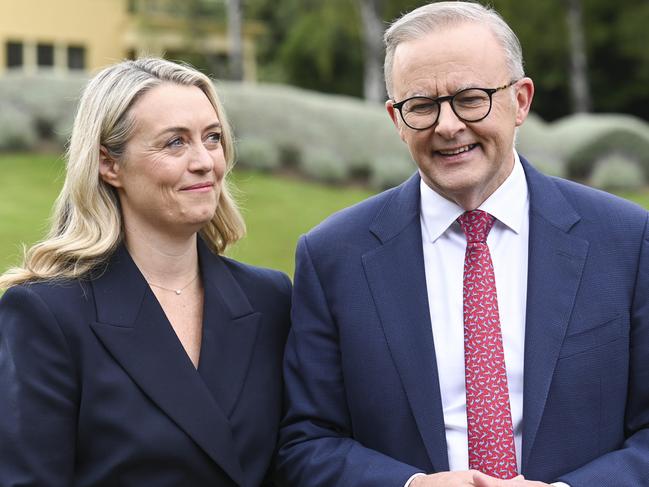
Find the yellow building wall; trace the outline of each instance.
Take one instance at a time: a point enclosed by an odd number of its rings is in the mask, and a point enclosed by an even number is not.
[[[122,59],[128,54],[123,39],[130,22],[127,7],[127,0],[0,0],[0,76],[6,71],[6,41],[23,42],[25,71],[30,72],[36,70],[35,45],[40,42],[54,45],[54,53],[55,70],[66,71],[66,46],[76,45],[85,47],[85,56],[86,70],[93,71],[112,62]]]
[[[143,55],[162,56],[168,51],[181,51],[187,47],[204,52],[227,54],[228,42],[224,28],[215,26],[211,33],[188,41],[187,25],[179,19],[150,12],[133,14],[129,12],[129,0],[0,0],[0,76],[7,74],[7,42],[19,42],[23,44],[23,66],[18,70],[23,73],[33,73],[40,69],[37,65],[36,48],[38,43],[54,45],[54,68],[43,68],[61,74],[67,73],[67,49],[71,46],[82,46],[85,50],[85,71],[92,72],[134,54],[138,56]],[[255,28],[249,28],[244,35],[244,79],[253,81],[256,77],[256,69],[254,36]],[[159,0],[137,0],[139,6],[155,5]]]

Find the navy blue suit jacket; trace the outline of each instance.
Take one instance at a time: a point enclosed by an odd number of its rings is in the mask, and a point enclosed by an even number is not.
[[[332,216],[299,240],[292,313],[293,323],[286,350],[285,368],[288,408],[280,434],[279,471],[287,485],[310,487],[401,487],[414,472],[439,472],[449,469],[444,423],[427,296],[420,224],[419,175],[415,175],[400,186]],[[530,196],[529,260],[525,341],[522,472],[528,479],[549,482],[562,480],[574,487],[649,486],[649,232],[646,211],[624,200],[571,182],[542,175],[523,160]]]
[[[104,272],[90,280],[23,285],[10,288],[0,300],[0,485],[52,487],[179,486],[259,486],[264,482],[276,445],[282,398],[281,360],[289,326],[290,280],[279,272],[247,266],[213,254],[199,240],[199,258],[205,294],[202,344],[198,370],[193,366],[159,304],[124,247],[115,252]]]

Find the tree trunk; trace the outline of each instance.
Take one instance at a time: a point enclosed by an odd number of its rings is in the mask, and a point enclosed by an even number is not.
[[[585,48],[582,14],[581,0],[567,0],[567,19],[570,43],[570,78],[574,112],[590,112],[592,107],[590,90],[588,78],[587,59]]]
[[[230,69],[230,77],[234,80],[243,80],[243,50],[242,27],[242,9],[241,0],[227,0],[228,30],[229,61]]]
[[[381,0],[356,0],[360,8],[362,22],[364,70],[364,98],[369,101],[383,102],[386,96],[383,75],[383,48],[382,39],[384,27],[380,13],[383,1]]]

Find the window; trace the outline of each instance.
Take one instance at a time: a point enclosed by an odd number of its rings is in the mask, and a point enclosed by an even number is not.
[[[54,48],[52,44],[42,44],[38,43],[37,46],[37,65],[40,67],[54,67]]]
[[[67,51],[67,62],[69,70],[84,70],[86,66],[85,65],[85,48],[81,46],[68,46]]]
[[[6,63],[8,68],[15,68],[22,67],[24,62],[23,59],[23,44],[20,42],[7,42],[6,47]]]

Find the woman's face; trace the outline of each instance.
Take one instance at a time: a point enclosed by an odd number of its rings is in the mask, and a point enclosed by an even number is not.
[[[122,159],[116,162],[108,160],[106,154],[102,153],[101,175],[104,180],[117,188],[126,229],[140,233],[150,231],[178,236],[184,236],[195,232],[212,219],[217,207],[221,185],[226,169],[226,163],[221,138],[221,127],[215,110],[202,90],[197,87],[167,83],[158,86],[145,93],[131,108],[130,115],[135,123],[134,132],[128,142]]]

